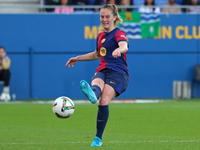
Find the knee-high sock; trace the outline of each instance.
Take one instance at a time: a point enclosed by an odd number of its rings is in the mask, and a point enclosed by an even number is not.
[[[102,137],[105,127],[106,126],[109,114],[109,109],[108,105],[104,105],[106,106],[98,106],[99,108],[97,118],[97,131],[96,136],[102,139]]]
[[[97,98],[98,100],[101,94],[101,89],[98,85],[94,85],[91,87],[95,94]]]

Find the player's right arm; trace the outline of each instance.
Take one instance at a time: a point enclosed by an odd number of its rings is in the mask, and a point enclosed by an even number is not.
[[[72,66],[73,68],[74,64],[75,64],[79,61],[87,61],[96,60],[100,58],[100,56],[97,50],[96,50],[93,52],[82,55],[78,55],[80,56],[73,57],[69,59],[65,66],[65,67],[69,66],[68,67]]]

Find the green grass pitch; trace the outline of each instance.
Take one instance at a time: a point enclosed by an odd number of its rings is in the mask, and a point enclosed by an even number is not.
[[[115,150],[194,150],[200,150],[200,99],[195,100],[178,100],[175,102],[151,103],[112,103],[109,105],[110,111],[109,119],[103,137],[103,146],[98,148],[90,147],[96,132],[96,126],[97,104],[75,104],[75,112],[70,118],[64,119],[57,118],[52,111],[52,104],[17,103],[13,104],[0,103],[0,150],[57,150],[61,149],[70,150],[75,150],[79,149],[84,150],[94,149]]]

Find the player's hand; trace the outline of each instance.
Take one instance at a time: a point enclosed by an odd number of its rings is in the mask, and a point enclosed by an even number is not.
[[[120,50],[117,49],[113,51],[112,55],[114,58],[121,57],[121,53]]]
[[[66,68],[68,65],[69,69],[72,65],[73,68],[74,64],[76,64],[78,61],[76,57],[73,57],[69,59],[65,66]]]

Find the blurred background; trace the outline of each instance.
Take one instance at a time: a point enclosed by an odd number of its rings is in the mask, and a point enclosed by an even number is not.
[[[90,82],[99,63],[99,60],[91,62],[79,62],[72,68],[65,68],[65,65],[69,58],[96,50],[96,35],[103,30],[100,26],[99,8],[106,3],[113,3],[117,5],[120,12],[146,12],[140,8],[146,8],[151,9],[160,16],[160,22],[159,35],[151,38],[129,39],[129,50],[127,55],[127,59],[130,76],[130,81],[127,91],[117,98],[121,99],[172,98],[187,98],[198,97],[200,91],[198,88],[199,80],[194,77],[199,76],[198,71],[195,75],[195,66],[200,64],[200,6],[198,0],[146,0],[147,6],[144,0],[112,0],[108,1],[92,0],[0,0],[0,46],[4,46],[11,61],[11,67],[10,94],[13,99],[54,99],[60,96],[67,96],[73,99],[86,99],[85,95],[80,91],[79,82],[83,79]],[[154,1],[150,5],[148,1]]]

